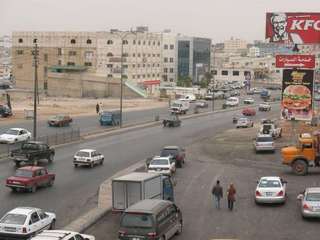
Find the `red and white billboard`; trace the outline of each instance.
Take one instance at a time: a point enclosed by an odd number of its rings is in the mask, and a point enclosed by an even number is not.
[[[315,55],[276,55],[276,67],[279,68],[315,68]]]
[[[320,43],[320,13],[266,13],[266,40],[269,42],[281,43],[308,44],[316,44]]]

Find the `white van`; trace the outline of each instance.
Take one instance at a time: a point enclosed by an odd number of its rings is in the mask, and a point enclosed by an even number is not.
[[[196,98],[194,94],[188,94],[184,96],[179,99],[181,101],[193,102],[196,101]]]
[[[226,101],[225,105],[228,106],[232,107],[234,106],[238,106],[239,104],[239,98],[237,97],[229,97]]]

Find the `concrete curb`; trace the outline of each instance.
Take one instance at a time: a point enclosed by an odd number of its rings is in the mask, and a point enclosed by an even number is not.
[[[98,201],[98,206],[90,210],[69,224],[63,229],[79,232],[83,232],[95,223],[100,219],[106,214],[112,210],[112,189],[111,185],[112,179],[129,173],[134,171],[140,168],[145,164],[144,160],[142,160],[125,169],[118,172],[111,177],[106,180],[101,184],[99,188]]]

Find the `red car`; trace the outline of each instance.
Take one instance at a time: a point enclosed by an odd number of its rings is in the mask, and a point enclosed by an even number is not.
[[[245,108],[244,110],[243,108],[242,114],[245,116],[255,116],[256,114],[256,113],[255,109],[251,108]]]
[[[47,169],[43,167],[33,166],[28,166],[17,169],[15,175],[8,178],[7,178],[6,182],[6,186],[10,188],[14,191],[22,189],[27,191],[34,192],[36,191],[38,187],[50,187],[53,185],[55,178],[55,174],[49,173],[48,173]]]

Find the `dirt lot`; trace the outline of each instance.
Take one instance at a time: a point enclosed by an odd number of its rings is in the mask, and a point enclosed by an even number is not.
[[[104,110],[114,110],[119,109],[119,99],[114,99],[110,98],[106,99],[94,99],[64,98],[42,97],[40,100],[38,107],[38,115],[40,119],[46,119],[48,116],[60,113],[67,113],[73,116],[90,115],[96,115],[95,108],[96,104],[101,102]],[[124,111],[131,111],[145,109],[165,107],[169,104],[164,101],[160,101],[152,99],[129,99],[123,101],[123,107]],[[33,110],[33,99],[29,98],[24,101],[12,102],[14,116],[10,118],[0,118],[0,122],[8,122],[25,119],[25,110]]]

